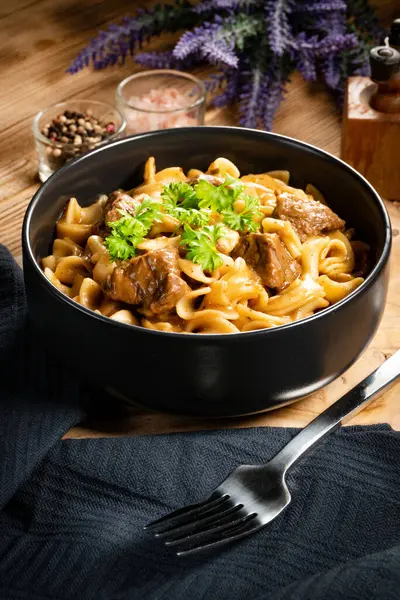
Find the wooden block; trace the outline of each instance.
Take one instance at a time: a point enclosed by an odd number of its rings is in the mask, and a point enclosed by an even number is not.
[[[400,200],[400,114],[386,114],[375,111],[370,105],[371,98],[376,89],[376,85],[368,77],[350,77],[348,81],[345,99],[343,118],[342,145],[341,155],[344,160],[365,176],[383,197],[392,200]]]

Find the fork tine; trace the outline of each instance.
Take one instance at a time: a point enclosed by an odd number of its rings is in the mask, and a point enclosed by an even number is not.
[[[256,524],[248,521],[238,527],[235,527],[230,531],[225,532],[226,536],[221,539],[202,544],[186,549],[177,549],[176,553],[178,557],[183,557],[207,551],[213,550],[232,542],[243,538],[257,531],[262,528],[262,524]]]
[[[210,510],[217,507],[222,503],[226,501],[229,497],[227,494],[223,495],[217,495],[214,493],[209,498],[204,501],[181,508],[168,514],[161,518],[146,525],[143,529],[156,533],[169,529],[176,525],[183,525],[192,517],[200,516]]]
[[[186,537],[186,534],[191,535],[205,528],[209,529],[217,523],[223,522],[226,518],[230,518],[235,513],[239,511],[244,506],[240,504],[233,506],[228,506],[225,510],[227,503],[225,502],[218,506],[219,510],[207,511],[201,519],[197,516],[190,522],[182,526],[172,528],[156,535],[158,538],[167,539],[166,543],[168,544],[170,540],[174,540],[178,538]]]
[[[192,545],[197,546],[198,543],[221,534],[235,530],[235,528],[240,526],[252,519],[256,515],[247,515],[249,514],[240,516],[237,518],[224,523],[211,524],[206,528],[197,532],[189,533],[189,535],[166,541],[165,542],[166,546],[172,547]]]

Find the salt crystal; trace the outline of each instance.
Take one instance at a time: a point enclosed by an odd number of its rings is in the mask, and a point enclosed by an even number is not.
[[[193,126],[197,125],[196,117],[189,114],[179,113],[168,113],[164,111],[171,111],[188,108],[193,102],[184,94],[175,88],[163,88],[161,89],[153,89],[149,92],[140,96],[133,96],[127,102],[131,107],[133,106],[139,110],[126,107],[126,116],[128,127],[130,133],[136,133],[154,130],[189,126]],[[151,111],[147,114],[138,111],[147,111]]]

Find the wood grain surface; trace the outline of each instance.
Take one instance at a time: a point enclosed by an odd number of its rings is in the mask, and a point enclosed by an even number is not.
[[[119,81],[139,69],[130,62],[123,66],[100,72],[85,71],[73,76],[65,74],[65,69],[80,48],[100,29],[143,3],[119,0],[15,0],[11,3],[0,2],[0,68],[3,84],[0,88],[0,242],[8,247],[17,260],[21,262],[20,238],[22,219],[28,203],[39,185],[36,160],[31,130],[32,118],[39,110],[52,103],[72,98],[94,98],[113,102],[115,88]],[[90,422],[68,433],[66,437],[82,437],[112,435],[143,434],[225,427],[272,426],[302,426],[375,368],[388,356],[400,347],[400,204],[387,203],[394,231],[394,242],[391,260],[391,280],[388,300],[383,320],[374,340],[364,354],[346,374],[319,392],[304,400],[282,409],[254,417],[237,419],[204,421],[146,412],[140,412],[123,422]],[[307,84],[298,76],[294,76],[275,120],[274,131],[311,143],[339,156],[341,122],[331,98],[321,86]],[[400,390],[397,386],[355,418],[352,423],[389,422],[395,429],[400,429]],[[237,124],[235,107],[228,109],[207,109],[206,124]],[[387,23],[397,15],[395,0],[375,0],[381,18]],[[149,49],[164,48],[170,39],[165,37],[152,43]],[[194,72],[203,77],[208,76],[205,68]]]

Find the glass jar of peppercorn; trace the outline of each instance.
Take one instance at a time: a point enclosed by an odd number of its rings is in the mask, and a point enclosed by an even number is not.
[[[43,182],[58,169],[67,162],[103,144],[108,143],[123,136],[126,128],[125,118],[119,110],[110,104],[89,100],[71,100],[71,101],[55,104],[39,112],[35,117],[33,123],[33,130],[38,157],[38,166],[39,178]]]

